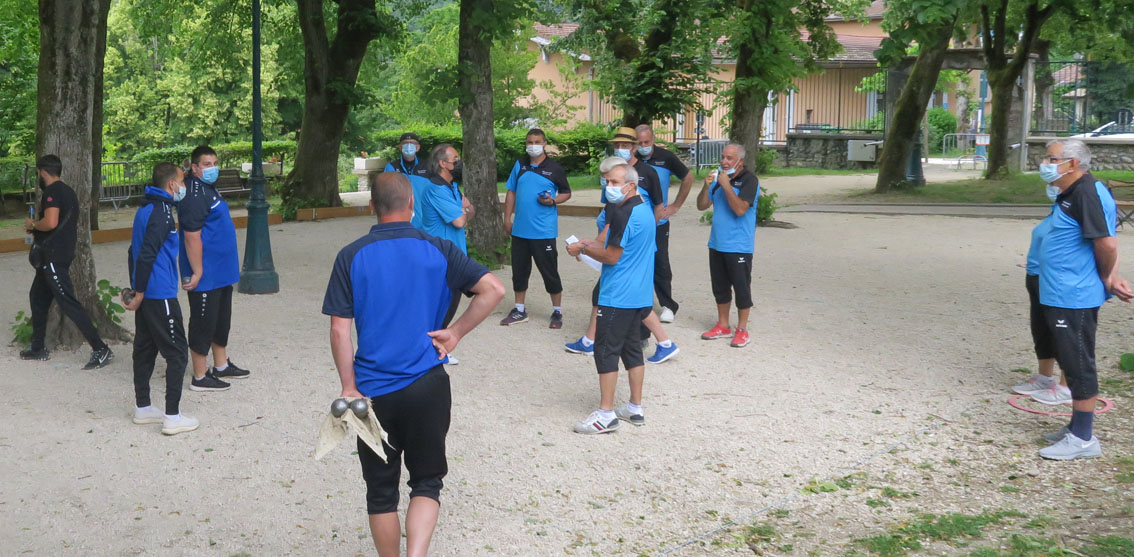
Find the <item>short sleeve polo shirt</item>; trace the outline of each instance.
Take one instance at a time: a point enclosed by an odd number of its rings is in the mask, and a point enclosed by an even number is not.
[[[392,172],[394,171],[402,173],[408,176],[413,175],[422,175],[425,173],[427,166],[421,158],[415,156],[414,161],[408,162],[400,156],[396,161],[387,163],[384,172]]]
[[[378,224],[372,227],[370,233],[342,249],[335,260],[321,311],[328,315],[354,319],[358,340],[354,363],[357,384],[360,392],[368,397],[374,397],[403,389],[441,362],[428,333],[440,329],[454,292],[468,293],[489,270],[467,256],[451,242],[431,236],[414,228],[407,222]]]
[[[663,199],[661,191],[661,187],[657,172],[651,166],[639,158],[633,166],[638,174],[638,191],[646,204],[654,206],[662,203]],[[604,204],[608,203],[604,189],[600,195],[600,201]]]
[[[558,206],[547,206],[539,203],[539,195],[544,194],[554,197],[562,193],[571,193],[565,170],[558,162],[550,158],[546,158],[537,166],[531,164],[530,156],[515,162],[506,184],[507,189],[515,193],[515,214],[512,231],[513,236],[528,239],[552,239],[558,236]]]
[[[431,184],[427,170],[424,164],[406,175],[412,187],[415,201],[414,206],[414,215],[410,223],[419,230],[424,230],[422,218],[426,191]]]
[[[654,254],[656,250],[656,228],[652,207],[637,196],[618,204],[607,204],[605,210],[610,228],[607,234],[605,247],[618,246],[623,250],[619,260],[615,265],[603,264],[600,278],[599,305],[603,306],[628,309],[652,307],[653,301]]]
[[[672,176],[679,180],[683,180],[690,171],[675,154],[662,147],[655,145],[649,159],[644,159],[655,171],[659,180],[662,204],[668,207],[669,191]],[[665,224],[669,219],[663,219],[659,224]]]
[[[1038,251],[1043,239],[1051,230],[1051,220],[1046,218],[1033,228],[1029,248],[1026,259],[1026,274],[1038,276],[1039,272],[1039,256]],[[1054,211],[1054,204],[1051,209]]]
[[[1040,301],[1042,305],[1071,309],[1087,309],[1101,306],[1109,296],[1098,273],[1093,240],[1116,235],[1116,203],[1104,184],[1087,173],[1057,196],[1053,212],[1046,220],[1050,221],[1050,231],[1039,241],[1038,256],[1040,284]]]
[[[425,186],[422,202],[422,224],[424,231],[431,235],[451,241],[459,247],[461,251],[467,253],[466,234],[465,229],[456,227],[451,223],[465,214],[462,203],[463,197],[456,182],[451,184],[438,176],[431,176],[429,185]]]
[[[740,169],[731,179],[730,183],[733,190],[741,199],[749,204],[748,210],[740,216],[736,215],[728,203],[727,195],[718,181],[710,185],[710,196],[714,209],[708,247],[718,252],[735,253],[752,253],[754,249],[754,237],[756,225],[756,201],[760,190],[758,178],[746,169]]]
[[[186,196],[177,204],[178,218],[181,234],[179,261],[180,275],[189,278],[193,273],[186,249],[185,232],[201,232],[202,250],[202,276],[196,291],[205,292],[239,283],[240,277],[240,262],[235,227],[230,215],[229,207],[215,187],[194,177],[187,177],[186,181]]]
[[[42,219],[47,208],[55,208],[59,210],[58,221],[56,228],[50,231],[33,231],[33,237],[36,243],[42,245],[44,250],[45,262],[60,263],[70,263],[75,257],[77,238],[77,227],[79,204],[76,194],[72,188],[60,180],[43,188],[40,200],[38,218]]]

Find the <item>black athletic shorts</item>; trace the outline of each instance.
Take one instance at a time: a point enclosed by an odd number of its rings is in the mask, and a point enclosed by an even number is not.
[[[189,314],[188,341],[190,349],[198,355],[207,355],[212,344],[223,347],[227,347],[230,330],[232,308],[233,286],[224,287],[208,291],[192,291],[188,292],[189,304]]]
[[[1098,383],[1095,356],[1095,345],[1097,325],[1098,308],[1076,309],[1059,308],[1050,306],[1041,306],[1047,328],[1053,340],[1056,359],[1067,380],[1074,401],[1091,399],[1098,394]]]
[[[399,501],[399,484],[403,457],[409,474],[410,498],[424,496],[438,501],[447,469],[445,441],[450,424],[451,396],[449,377],[442,366],[438,365],[404,389],[372,398],[372,406],[379,422],[388,436],[388,444],[383,446],[387,459],[385,463],[362,440],[358,441],[358,454],[367,488],[366,498],[368,514],[396,513]]]
[[[732,300],[735,291],[737,309],[747,309],[753,306],[751,291],[752,253],[738,253],[720,252],[709,248],[709,265],[712,291],[717,304],[729,304]]]
[[[648,307],[632,309],[617,308],[606,306],[598,306],[598,310],[594,354],[596,368],[599,374],[617,372],[620,359],[627,370],[644,365],[640,330],[643,326],[642,321],[653,308]]]
[[[600,291],[600,283],[596,282],[592,292],[592,307],[598,307],[599,303],[598,303]],[[643,321],[640,328],[640,340],[643,341],[649,339],[652,333]],[[648,315],[648,313],[643,316],[644,320]]]
[[[1055,357],[1055,345],[1054,340],[1045,320],[1042,307],[1039,298],[1039,276],[1027,274],[1026,279],[1026,289],[1029,295],[1030,309],[1030,325],[1035,353],[1038,359],[1049,359]]]
[[[558,269],[558,254],[555,238],[547,239],[529,239],[512,236],[511,252],[512,276],[513,288],[515,292],[527,292],[533,259],[537,269],[541,275],[546,291],[550,294],[560,294],[563,290],[562,284]]]

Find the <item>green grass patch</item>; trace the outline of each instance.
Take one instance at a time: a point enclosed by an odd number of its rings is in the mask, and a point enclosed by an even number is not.
[[[1120,356],[1119,365],[1120,369],[1124,371],[1130,372],[1134,372],[1134,353],[1125,353]]]
[[[1013,534],[1008,541],[1008,548],[987,548],[981,549],[970,554],[970,557],[1059,557],[1076,555],[1063,546],[1055,539]]]
[[[1025,516],[1015,511],[1009,510],[973,515],[954,513],[943,515],[923,514],[913,521],[892,529],[889,534],[857,539],[853,542],[870,552],[881,556],[898,556],[923,548],[922,542],[938,541],[952,544],[964,538],[979,538],[986,526],[1000,523],[1007,518],[1021,518]]]
[[[1022,490],[1018,487],[1010,485],[1003,485],[999,488],[1002,493],[1018,493]]]
[[[923,187],[914,189],[895,191],[885,194],[876,194],[871,190],[851,194],[854,201],[877,203],[973,203],[996,204],[1048,204],[1043,181],[1035,174],[1024,174],[1014,173],[1003,179],[995,180],[986,180],[982,178],[942,183],[930,183]],[[1093,173],[1095,177],[1103,181],[1114,179],[1125,181],[1134,181],[1134,171],[1099,171]],[[1127,191],[1132,188],[1124,188],[1116,191],[1116,198],[1120,200],[1134,200],[1134,191]]]
[[[1128,456],[1126,457],[1121,457],[1116,459],[1116,464],[1118,468],[1118,473],[1115,480],[1119,483],[1134,483],[1134,457]]]
[[[1134,555],[1134,539],[1117,536],[1109,536],[1093,539],[1093,544],[1080,548],[1080,553],[1084,554],[1090,557],[1129,557]]]
[[[762,554],[761,548],[775,541],[781,537],[772,525],[762,524],[758,522],[746,526],[739,531],[732,532],[733,542],[731,545],[735,547],[747,547],[757,554]]]

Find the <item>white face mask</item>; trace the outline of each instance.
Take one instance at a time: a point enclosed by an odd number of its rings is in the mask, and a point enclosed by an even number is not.
[[[625,194],[622,191],[622,187],[618,186],[608,185],[605,188],[605,193],[608,203],[620,203],[625,198]]]
[[[172,195],[174,202],[179,202],[184,199],[187,193],[186,187],[179,183],[177,192]]]
[[[537,157],[541,156],[544,152],[544,145],[535,144],[533,145],[526,145],[526,153],[531,157]]]

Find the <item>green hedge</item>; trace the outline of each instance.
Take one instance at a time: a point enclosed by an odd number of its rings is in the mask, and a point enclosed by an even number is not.
[[[147,164],[155,164],[159,162],[171,162],[179,165],[185,160],[189,158],[192,151],[196,146],[176,146],[146,151],[132,157],[132,161]],[[221,168],[238,168],[241,163],[251,161],[252,153],[252,143],[248,141],[215,145],[211,146],[217,151]],[[265,161],[269,160],[273,157],[278,157],[286,161],[293,161],[296,153],[296,141],[263,141],[262,146],[262,154]]]
[[[559,151],[553,156],[565,169],[569,175],[576,174],[594,173],[599,163],[609,148],[608,140],[612,135],[611,127],[585,123],[570,130],[557,131],[545,129],[549,143]],[[413,131],[421,138],[422,150],[421,156],[427,159],[433,147],[443,143],[453,144],[460,151],[463,146],[462,128],[456,125],[443,126],[420,126],[402,130],[383,130],[374,134],[373,139],[376,149],[368,154],[382,157],[387,160],[394,160],[400,156],[397,147],[399,137],[406,131]],[[523,128],[503,128],[495,130],[497,173],[498,182],[507,178],[515,161],[525,154],[525,138],[528,130]]]

